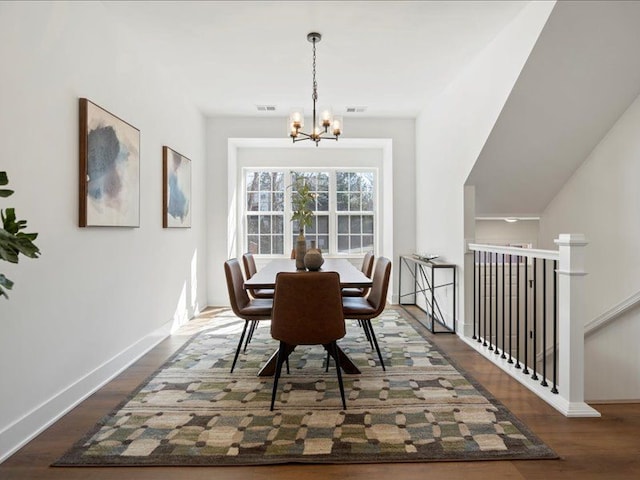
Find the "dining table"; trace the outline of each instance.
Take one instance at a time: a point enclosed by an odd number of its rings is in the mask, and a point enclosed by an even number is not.
[[[372,284],[372,279],[368,277],[358,268],[346,259],[326,258],[319,271],[330,271],[337,272],[340,277],[340,284],[342,288],[370,288]],[[297,269],[295,259],[286,259],[278,258],[270,261],[253,276],[244,282],[244,289],[275,289],[276,277],[279,272],[287,272],[306,271]],[[344,351],[338,345],[338,353],[342,370],[348,374],[357,374],[362,373]],[[258,373],[258,376],[272,376],[275,372],[277,361],[278,350],[276,350]]]

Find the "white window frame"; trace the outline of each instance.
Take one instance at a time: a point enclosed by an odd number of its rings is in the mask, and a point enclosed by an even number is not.
[[[329,208],[326,212],[329,218],[328,228],[329,250],[322,252],[329,257],[339,257],[360,258],[364,256],[366,252],[355,253],[338,251],[338,216],[355,214],[362,215],[373,215],[374,219],[373,237],[374,245],[374,252],[378,250],[379,236],[378,228],[379,186],[379,172],[377,167],[302,167],[298,168],[290,167],[277,168],[273,167],[248,166],[240,168],[241,190],[240,232],[242,232],[241,243],[243,251],[248,251],[248,215],[272,215],[280,212],[266,211],[247,211],[247,189],[246,180],[248,172],[282,172],[284,176],[284,205],[283,254],[254,254],[258,258],[269,258],[288,257],[293,246],[293,237],[298,232],[293,231],[291,196],[291,177],[293,172],[308,173],[327,173],[329,177]],[[373,177],[373,211],[345,211],[337,209],[337,172],[371,173]]]
[[[295,151],[302,149],[316,149],[312,142],[308,145],[301,143],[293,145],[288,138],[255,138],[229,137],[227,141],[226,155],[227,165],[227,179],[226,258],[238,258],[243,254],[243,242],[239,241],[243,236],[241,217],[242,188],[241,167],[250,165],[243,160],[243,150],[258,149],[263,151],[288,149]],[[379,160],[367,164],[378,168],[378,233],[375,255],[394,258],[393,181],[393,141],[389,138],[341,138],[339,142],[329,142],[320,146],[329,152],[333,149],[352,150],[375,150],[379,152]],[[220,225],[211,229],[210,235],[221,233],[226,226]],[[291,162],[272,166],[277,167],[295,168]],[[357,167],[347,161],[339,164],[344,167]],[[355,266],[360,266],[361,259],[351,259]],[[266,259],[257,261],[259,267],[267,263]],[[302,171],[306,166],[297,166]]]

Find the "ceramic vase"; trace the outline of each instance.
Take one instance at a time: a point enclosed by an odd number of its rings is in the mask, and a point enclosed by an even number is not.
[[[316,248],[315,241],[311,241],[311,249],[308,249],[304,257],[304,264],[306,268],[310,271],[318,271],[324,262],[324,258],[323,257],[320,249]]]
[[[306,247],[306,240],[304,236],[302,229],[298,237],[297,236],[295,251],[295,261],[297,270],[305,270],[304,258],[307,250]]]

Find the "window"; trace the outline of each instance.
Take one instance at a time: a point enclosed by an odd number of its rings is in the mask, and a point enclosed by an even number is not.
[[[308,242],[314,241],[317,247],[326,252],[330,251],[329,234],[329,194],[330,174],[327,172],[291,172],[291,185],[295,185],[300,181],[304,181],[311,187],[311,191],[315,196],[314,216],[312,221],[312,225],[305,228],[305,236]],[[292,245],[294,245],[299,231],[299,226],[297,221],[292,223]]]
[[[246,183],[246,251],[256,254],[284,254],[284,209],[285,205],[284,196],[284,172],[247,172],[245,179]]]
[[[374,246],[374,203],[373,196],[374,192],[373,179],[373,173],[369,172],[362,173],[354,172],[336,172],[337,218],[338,226],[337,230],[338,252],[362,254],[372,250]]]
[[[266,170],[244,169],[245,209],[245,250],[259,255],[282,255],[293,248],[299,230],[297,222],[291,222],[291,186],[301,179],[307,182],[315,196],[313,224],[305,228],[305,236],[308,242],[313,242],[326,253],[341,255],[360,255],[375,249],[376,227],[376,172],[370,169],[358,171],[337,169],[299,170]]]

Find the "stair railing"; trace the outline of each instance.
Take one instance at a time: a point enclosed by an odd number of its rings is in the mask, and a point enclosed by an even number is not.
[[[568,417],[600,416],[598,412],[584,402],[584,320],[583,316],[584,268],[584,248],[587,243],[582,234],[561,234],[556,241],[559,250],[546,250],[478,244],[468,246],[474,257],[473,280],[473,337],[462,337],[466,342]]]

